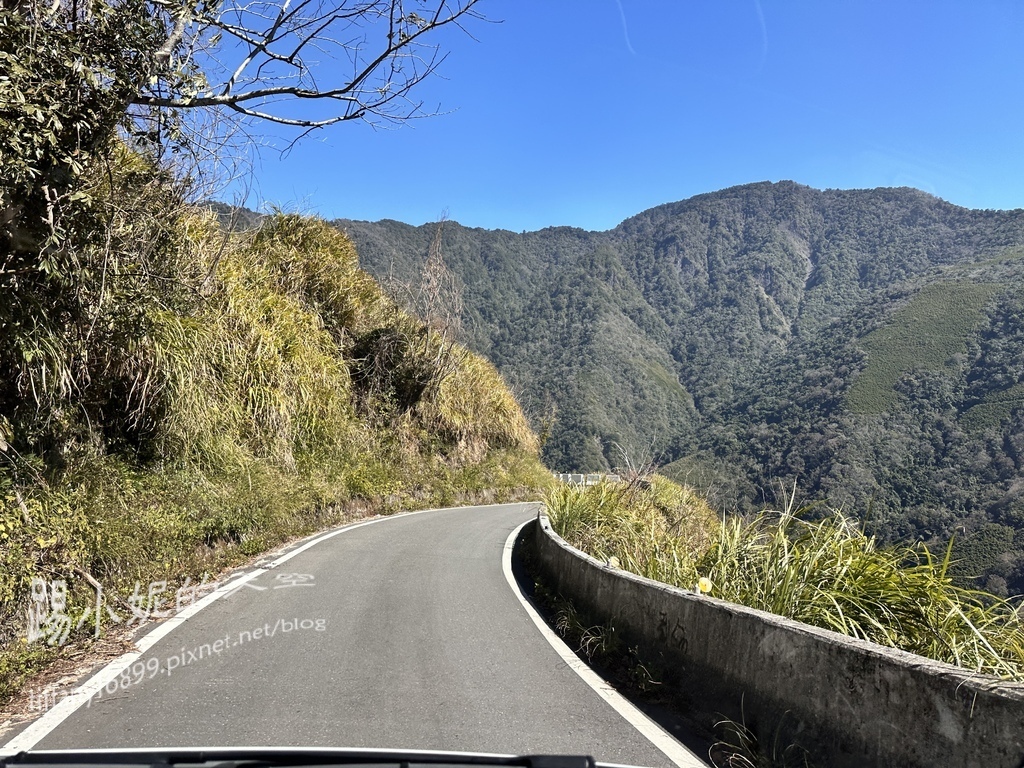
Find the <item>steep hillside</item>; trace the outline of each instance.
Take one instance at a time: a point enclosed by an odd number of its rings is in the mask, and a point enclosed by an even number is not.
[[[33,671],[127,618],[149,615],[151,599],[174,606],[176,590],[216,577],[220,570],[297,536],[375,512],[536,495],[551,479],[538,460],[538,440],[494,366],[454,341],[442,323],[406,312],[360,267],[351,241],[321,220],[281,215],[265,217],[255,231],[230,236],[211,215],[181,203],[172,184],[146,170],[140,158],[126,153],[108,177],[117,216],[104,219],[104,199],[97,193],[98,224],[78,246],[80,293],[81,314],[50,316],[31,294],[45,279],[9,292],[4,312],[33,322],[0,324],[0,359],[14,371],[0,383],[0,704]],[[55,618],[35,628],[25,623],[27,606]]]
[[[463,331],[469,346],[495,363],[512,385],[540,429],[555,417],[545,449],[546,462],[552,467],[602,467],[620,460],[618,445],[647,444],[654,435],[663,443],[666,437],[682,435],[697,415],[671,352],[671,329],[646,299],[609,237],[563,227],[519,235],[502,231],[471,230],[449,223],[444,226],[444,260],[458,277],[464,302]],[[413,227],[395,222],[372,224],[338,222],[359,244],[361,264],[384,281],[416,282],[436,228]]]
[[[462,283],[468,344],[494,361],[519,390],[535,426],[550,429],[543,455],[553,468],[590,470],[621,463],[620,445],[635,461],[650,450],[682,477],[704,486],[725,507],[751,510],[794,482],[808,498],[826,498],[869,517],[883,537],[945,538],[957,530],[964,539],[998,524],[1015,536],[1024,484],[1019,448],[1023,372],[1020,323],[1024,278],[1018,247],[1024,244],[1024,212],[970,211],[912,189],[821,191],[785,182],[746,185],[650,209],[601,234],[561,227],[523,234],[444,226],[446,257]],[[363,266],[378,276],[408,281],[423,261],[434,226],[338,221],[359,246]],[[1008,580],[1024,588],[1022,564],[965,558],[964,574]]]

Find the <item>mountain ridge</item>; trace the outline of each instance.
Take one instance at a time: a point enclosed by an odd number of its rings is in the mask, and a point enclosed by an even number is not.
[[[544,459],[556,470],[597,470],[645,457],[688,468],[725,507],[745,511],[774,500],[771,489],[796,483],[803,493],[870,514],[883,538],[947,538],[956,527],[981,530],[988,524],[1024,529],[1023,460],[1011,450],[1022,414],[1012,394],[1024,379],[1017,339],[1023,325],[1024,266],[1015,249],[1024,249],[1024,211],[970,210],[910,187],[823,191],[788,182],[755,182],[652,207],[601,233],[559,226],[525,233],[467,228],[445,221],[442,232],[443,255],[460,283],[468,345],[491,360],[519,389],[534,424],[548,430]],[[437,226],[337,220],[357,245],[365,269],[378,276],[414,282]],[[884,383],[886,409],[850,407],[849,392],[864,375]],[[883,330],[901,317],[914,317],[923,330],[907,338]],[[944,340],[935,355],[914,352],[934,325]],[[955,299],[962,318],[943,321],[944,301]],[[988,562],[989,576],[1017,578]],[[889,365],[882,377],[878,360],[921,362]],[[975,422],[962,416],[981,403]]]

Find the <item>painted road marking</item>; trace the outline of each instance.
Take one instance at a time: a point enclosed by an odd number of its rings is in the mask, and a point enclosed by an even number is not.
[[[31,749],[114,679],[131,666],[147,651],[181,624],[217,600],[261,575],[275,568],[320,543],[343,533],[376,523],[440,510],[429,509],[387,516],[352,524],[326,533],[233,580],[228,582],[160,624],[136,642],[137,651],[129,652],[113,660],[87,681],[65,697],[22,731],[0,748],[0,754],[11,754]]]
[[[505,542],[502,565],[506,580],[535,625],[555,651],[572,670],[619,714],[680,768],[708,768],[705,763],[625,698],[578,657],[550,627],[521,592],[512,571],[512,556],[515,542],[521,530],[532,521],[528,521],[514,529]]]

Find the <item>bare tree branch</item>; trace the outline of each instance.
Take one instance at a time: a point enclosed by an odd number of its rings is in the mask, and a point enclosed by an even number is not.
[[[410,92],[445,60],[438,44],[426,42],[424,38],[449,25],[463,31],[465,18],[481,18],[474,8],[481,0],[232,0],[214,7],[192,0],[179,5],[168,0],[150,0],[168,30],[165,44],[153,55],[155,72],[130,100],[135,106],[171,110],[218,108],[284,125],[312,129],[350,120],[403,121],[419,114],[423,105],[409,100]],[[299,116],[287,106],[297,100],[336,105],[311,116]]]

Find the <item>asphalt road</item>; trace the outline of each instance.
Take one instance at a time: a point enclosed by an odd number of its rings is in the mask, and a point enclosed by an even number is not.
[[[93,698],[44,737],[36,748],[216,746],[298,746],[407,748],[510,753],[586,753],[601,761],[664,767],[673,764],[564,663],[540,633],[502,574],[502,549],[511,531],[535,514],[536,505],[508,505],[433,511],[391,518],[353,529],[319,543],[196,613],[146,652],[127,684]]]

